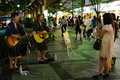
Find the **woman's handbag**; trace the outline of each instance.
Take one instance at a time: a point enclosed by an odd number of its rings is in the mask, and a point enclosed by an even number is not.
[[[101,39],[97,39],[93,46],[94,49],[96,50],[100,50],[102,41]]]
[[[85,28],[81,25],[80,24],[80,29],[83,30]]]

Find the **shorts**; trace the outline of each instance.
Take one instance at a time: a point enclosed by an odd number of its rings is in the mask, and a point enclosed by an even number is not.
[[[68,26],[71,26],[69,23]]]
[[[93,28],[93,33],[96,33],[96,29],[98,27]]]
[[[45,39],[42,43],[38,43],[38,49],[39,51],[48,50],[47,43],[47,39]]]
[[[78,34],[78,32],[81,33],[81,29],[76,29],[76,34]]]

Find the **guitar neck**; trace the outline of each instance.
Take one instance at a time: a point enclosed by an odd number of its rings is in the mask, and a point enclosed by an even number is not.
[[[25,36],[21,36],[20,39],[22,39],[30,35],[23,35]]]

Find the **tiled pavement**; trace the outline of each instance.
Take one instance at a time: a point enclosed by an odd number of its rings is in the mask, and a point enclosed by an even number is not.
[[[52,40],[49,44],[48,42],[48,48],[49,48],[47,52],[46,57],[51,58],[52,58],[55,53],[57,56],[57,61],[52,62],[48,64],[39,64],[39,63],[35,61],[36,55],[36,51],[32,52],[31,53],[29,56],[23,56],[20,60],[19,65],[22,65],[24,69],[26,66],[28,67],[30,72],[28,75],[24,76],[23,76],[19,74],[19,70],[11,71],[8,70],[9,66],[8,64],[3,64],[1,61],[0,66],[0,80],[120,80],[120,63],[119,65],[120,57],[120,50],[119,52],[120,44],[120,38],[117,39],[114,46],[114,50],[115,54],[113,54],[117,57],[115,66],[113,67],[111,72],[110,73],[110,77],[106,79],[101,78],[95,79],[92,78],[92,75],[94,75],[97,73],[99,66],[99,62],[98,51],[96,51],[92,48],[95,40],[86,38],[83,39],[83,43],[82,41],[81,43],[79,39],[75,40],[75,34],[74,36],[75,30],[71,29],[69,29],[70,38],[72,47],[74,52],[74,54],[72,54],[72,52],[69,48],[70,54],[69,58],[68,56],[66,47],[63,53],[63,55],[61,55],[61,53],[64,47],[65,43],[64,44],[64,39],[59,36],[60,32],[60,30],[57,30],[55,33],[55,34],[57,41],[54,41],[54,45],[53,47],[53,42]],[[28,63],[29,61],[29,66],[27,65]],[[26,59],[28,58],[29,60]]]

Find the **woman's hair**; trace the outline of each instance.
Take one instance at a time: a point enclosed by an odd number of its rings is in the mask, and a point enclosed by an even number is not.
[[[40,16],[44,16],[42,14],[38,14],[37,18],[39,18]]]
[[[95,19],[93,20],[97,20],[96,16],[92,17]]]
[[[112,24],[112,26],[115,33],[115,27],[113,17],[110,13],[105,13],[103,16],[103,21],[104,25],[108,24]]]
[[[111,14],[113,18],[113,20],[116,20],[116,17],[114,13],[111,13]]]

